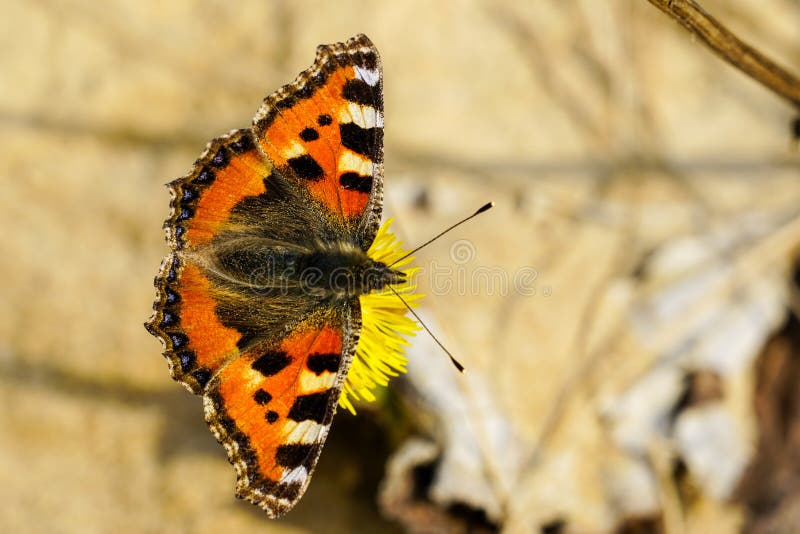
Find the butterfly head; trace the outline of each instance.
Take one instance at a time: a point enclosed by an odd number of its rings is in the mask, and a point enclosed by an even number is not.
[[[361,399],[371,401],[377,399],[374,393],[378,386],[387,386],[390,377],[405,372],[407,360],[404,353],[409,343],[406,338],[414,335],[419,328],[416,322],[407,315],[407,309],[400,296],[411,306],[416,306],[423,295],[416,293],[415,276],[419,269],[411,266],[413,259],[402,246],[390,230],[391,219],[381,225],[367,255],[376,274],[371,290],[360,295],[362,329],[355,356],[345,382],[339,404],[350,412],[355,413],[353,401]]]
[[[395,285],[403,283],[407,277],[404,271],[394,269],[384,263],[370,259],[371,264],[362,274],[362,287],[367,290],[365,293],[382,290],[391,285]]]

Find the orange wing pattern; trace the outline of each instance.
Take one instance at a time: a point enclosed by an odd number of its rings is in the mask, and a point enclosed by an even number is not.
[[[157,299],[146,328],[163,342],[173,378],[204,398],[206,420],[237,470],[237,495],[259,505],[273,518],[291,508],[304,492],[327,435],[360,332],[360,310],[357,302],[320,307],[319,303],[254,290],[246,271],[260,262],[263,256],[236,248],[247,242],[274,242],[278,248],[304,247],[322,235],[368,250],[375,236],[381,217],[383,169],[383,124],[382,77],[379,55],[370,41],[361,34],[344,43],[318,47],[315,63],[292,83],[267,96],[249,129],[235,130],[210,142],[189,174],[169,184],[172,213],[165,223],[170,252],[156,277]]]
[[[195,248],[209,242],[229,219],[230,213],[237,203],[246,197],[260,194],[265,191],[264,178],[270,174],[272,167],[256,147],[250,130],[234,130],[229,134],[212,141],[196,163],[190,174],[169,184],[173,197],[173,215],[165,224],[175,239],[174,248],[182,248],[184,244]]]
[[[331,216],[338,217],[347,229],[370,243],[379,224],[383,174],[383,122],[382,73],[378,53],[367,37],[360,35],[344,43],[318,47],[315,64],[299,75],[296,80],[266,98],[254,120],[254,130],[258,144],[281,174],[292,177],[307,187],[312,197],[320,201],[329,209]]]
[[[350,318],[329,317],[321,323],[312,321],[298,328],[277,346],[254,348],[226,366],[209,385],[205,399],[206,419],[219,441],[224,445],[237,472],[237,495],[263,507],[273,518],[292,507],[306,489],[330,427],[343,378],[342,367],[347,367],[355,343],[350,339],[343,339],[342,319],[350,322]]]
[[[154,283],[159,291],[153,314],[145,327],[162,340],[173,377],[197,394],[202,392],[206,384],[223,363],[238,355],[237,343],[242,335],[237,330],[225,327],[217,316],[214,284],[203,267],[197,262],[198,256],[192,252],[202,249],[229,219],[231,209],[244,197],[265,192],[264,176],[269,175],[271,167],[256,148],[249,130],[239,130],[211,141],[188,175],[169,184],[172,197],[172,214],[165,224],[168,241],[173,251],[164,261]]]

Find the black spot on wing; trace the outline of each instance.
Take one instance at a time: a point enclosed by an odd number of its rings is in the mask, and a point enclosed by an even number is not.
[[[182,207],[181,211],[177,218],[176,217],[176,222],[181,222],[190,219],[194,216],[194,210],[189,207]]]
[[[322,126],[326,126],[331,124],[332,122],[332,118],[330,115],[326,114],[322,114],[318,116],[317,121],[318,125]]]
[[[299,422],[307,420],[312,420],[319,424],[322,424],[326,415],[332,391],[333,390],[329,389],[322,392],[306,395],[297,396],[288,414],[288,418]]]
[[[200,386],[201,388],[205,388],[207,384],[211,378],[211,374],[210,370],[204,368],[200,368],[192,374],[192,375]]]
[[[319,139],[319,133],[313,128],[306,128],[301,131],[299,135],[302,140],[308,142],[313,141]]]
[[[325,372],[337,372],[341,361],[341,355],[334,353],[317,353],[309,356],[307,362],[307,368],[318,376]]]
[[[178,293],[173,290],[169,287],[165,287],[164,292],[166,296],[166,302],[169,306],[175,304],[180,301],[180,297]]]
[[[198,195],[196,191],[192,187],[188,185],[184,185],[182,193],[181,202],[190,202],[196,199]]]
[[[371,191],[373,178],[372,176],[363,176],[353,172],[342,173],[339,181],[341,186],[345,189],[364,193],[368,193]]]
[[[172,312],[168,310],[164,310],[162,315],[162,319],[159,325],[160,329],[165,329],[176,324],[180,320],[177,312]]]
[[[251,365],[252,368],[265,376],[272,376],[278,373],[291,363],[291,358],[286,352],[280,351],[267,351],[266,353],[254,361]]]
[[[183,351],[177,354],[179,362],[181,367],[181,371],[185,373],[191,370],[196,364],[196,356],[194,351],[188,350],[187,351]]]
[[[215,180],[215,175],[214,171],[206,167],[204,167],[193,181],[193,183],[204,185],[209,184]]]
[[[178,271],[180,267],[180,260],[178,256],[174,255],[169,269],[167,273],[166,280],[168,282],[173,282],[177,279],[178,275]]]
[[[279,414],[275,411],[270,410],[266,413],[265,418],[266,419],[268,423],[272,424],[276,422],[279,418]]]
[[[272,400],[272,395],[264,389],[260,389],[254,393],[254,399],[259,405],[264,405],[268,403]]]
[[[251,136],[249,132],[245,131],[237,141],[231,142],[229,146],[235,153],[240,154],[247,152],[254,149],[255,145]]]
[[[345,147],[355,152],[368,157],[375,162],[376,157],[377,147],[382,144],[383,132],[383,128],[363,128],[354,123],[344,123],[339,126],[342,143]]]
[[[180,333],[174,333],[169,335],[173,350],[174,349],[178,349],[183,347],[187,345],[189,341],[188,337],[184,334]]]
[[[220,147],[217,152],[210,161],[211,165],[217,168],[222,168],[228,165],[230,159],[230,155],[225,147]]]
[[[276,453],[276,462],[283,467],[292,468],[298,467],[305,464],[306,459],[312,455],[317,455],[319,445],[315,444],[307,444],[293,443],[279,446]]]
[[[323,178],[324,172],[322,168],[314,158],[307,154],[305,154],[294,158],[290,158],[287,162],[292,171],[299,177],[302,179],[313,181],[317,181]]]
[[[348,101],[359,104],[372,106],[378,99],[377,89],[375,86],[371,86],[361,79],[350,79],[344,84],[342,91],[342,96]]]

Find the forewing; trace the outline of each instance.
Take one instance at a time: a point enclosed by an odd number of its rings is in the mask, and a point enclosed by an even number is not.
[[[306,188],[311,196],[327,207],[327,216],[338,219],[348,233],[366,250],[374,238],[381,216],[383,177],[383,120],[382,71],[378,52],[367,36],[359,35],[343,43],[320,46],[313,65],[292,82],[267,97],[254,118],[253,128],[258,144],[280,173]]]

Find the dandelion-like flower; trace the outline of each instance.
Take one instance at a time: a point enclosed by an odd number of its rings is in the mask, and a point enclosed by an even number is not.
[[[390,377],[406,372],[407,359],[403,354],[409,343],[405,337],[414,335],[419,328],[415,321],[406,315],[408,310],[394,292],[402,296],[409,306],[415,306],[423,295],[414,293],[416,286],[414,278],[419,268],[403,268],[413,262],[413,257],[407,257],[392,266],[405,274],[404,282],[360,296],[362,326],[359,342],[339,400],[340,406],[355,414],[354,400],[374,401],[376,397],[373,392],[379,386],[387,387]],[[390,265],[408,253],[389,229],[392,222],[390,218],[381,225],[367,254],[371,259]]]

